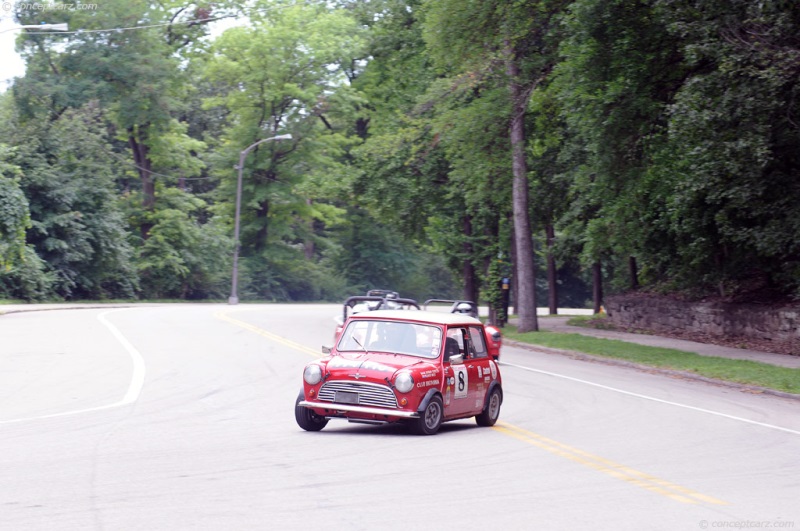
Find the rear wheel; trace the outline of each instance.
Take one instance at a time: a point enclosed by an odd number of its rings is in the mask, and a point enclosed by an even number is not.
[[[295,408],[295,417],[298,425],[303,429],[307,431],[319,431],[323,429],[328,422],[328,419],[317,414],[312,410],[297,404],[305,398],[302,390],[297,397]]]
[[[443,407],[441,398],[438,396],[433,396],[422,413],[420,418],[413,420],[412,427],[413,431],[420,435],[432,435],[438,432],[443,420]]]
[[[502,391],[496,386],[492,391],[486,403],[484,410],[478,415],[475,417],[477,425],[487,427],[492,426],[496,423],[499,417],[500,408],[502,401]]]

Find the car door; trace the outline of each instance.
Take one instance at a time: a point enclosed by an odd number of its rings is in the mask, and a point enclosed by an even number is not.
[[[465,348],[468,355],[465,360],[468,382],[468,396],[467,400],[471,411],[477,414],[482,412],[489,385],[496,376],[497,372],[493,361],[489,355],[482,326],[470,326],[465,331]]]
[[[466,358],[454,363],[448,360],[443,361],[443,368],[445,377],[444,394],[445,417],[455,417],[468,415],[474,407],[470,400],[470,370]],[[445,352],[448,352],[447,343],[457,343],[459,358],[466,353],[465,347],[467,330],[462,328],[449,328],[446,333],[445,346]],[[473,378],[476,373],[473,367]]]

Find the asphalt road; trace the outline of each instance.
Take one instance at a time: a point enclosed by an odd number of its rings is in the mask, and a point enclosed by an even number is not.
[[[396,426],[375,427],[331,421],[322,433],[306,433],[296,426],[292,412],[304,365],[331,341],[338,305],[195,305],[13,313],[0,319],[0,530],[346,529],[522,529],[679,530],[731,528],[800,529],[800,402],[561,356],[507,348],[502,356],[505,397],[498,426],[479,429],[472,420],[445,424],[435,437],[418,437]]]

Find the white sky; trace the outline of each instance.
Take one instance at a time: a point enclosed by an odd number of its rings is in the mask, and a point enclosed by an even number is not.
[[[18,26],[14,21],[11,14],[0,7],[0,92],[5,91],[14,77],[20,76],[24,75],[25,69],[24,63],[14,50],[15,40],[20,31],[12,29]]]

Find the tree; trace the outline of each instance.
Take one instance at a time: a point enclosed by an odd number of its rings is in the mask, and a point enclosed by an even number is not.
[[[633,261],[641,262],[645,273],[649,272],[651,251],[656,250],[668,254],[665,234],[658,220],[664,213],[659,209],[664,196],[651,187],[655,182],[647,177],[654,155],[667,133],[668,108],[686,73],[677,40],[668,32],[663,18],[650,2],[580,0],[573,3],[565,20],[565,35],[560,48],[561,61],[556,67],[548,90],[559,102],[563,122],[566,126],[560,162],[571,169],[567,174],[571,184],[570,205],[561,218],[560,225],[573,235],[569,238],[586,269],[591,269],[594,280],[595,309],[601,305],[603,271],[613,274],[612,283],[617,290],[633,284],[639,279],[621,277],[638,269],[627,267]]]
[[[795,295],[800,291],[800,229],[798,224],[800,199],[800,130],[798,117],[800,113],[800,44],[796,38],[800,29],[800,8],[793,2],[706,2],[696,7],[682,2],[658,1],[656,5],[671,34],[680,39],[689,75],[681,86],[669,110],[669,138],[657,153],[650,177],[656,191],[666,190],[660,227],[668,236],[673,256],[652,253],[654,269],[674,282],[674,287],[701,293],[715,292],[719,296],[736,296],[774,298]]]
[[[362,45],[359,29],[347,13],[309,4],[267,9],[268,3],[264,3],[264,9],[252,16],[252,27],[230,28],[214,42],[208,62],[207,75],[221,89],[221,95],[206,99],[206,108],[220,107],[228,111],[228,124],[210,159],[221,182],[216,198],[234,197],[235,172],[229,171],[243,149],[264,138],[290,132],[294,138],[290,141],[264,143],[253,149],[245,160],[241,222],[242,257],[259,262],[244,269],[260,277],[251,279],[258,285],[275,286],[268,268],[270,261],[310,247],[315,237],[315,224],[336,224],[343,212],[325,193],[336,194],[349,179],[341,158],[357,140],[348,136],[354,108],[361,98],[349,87],[344,65],[352,64]]]
[[[136,216],[142,215],[147,216],[146,223],[152,227],[150,237],[142,241],[138,250],[137,268],[142,287],[142,295],[146,298],[167,298],[188,299],[221,298],[229,287],[230,239],[225,226],[218,222],[199,223],[197,219],[209,215],[202,212],[209,207],[205,201],[178,188],[169,186],[157,181],[154,190],[159,200],[152,211],[141,211],[135,198],[129,198],[128,211],[137,225]]]
[[[21,169],[10,161],[13,155],[10,147],[4,144],[0,144],[0,268],[8,269],[23,258],[25,246],[25,231],[30,225],[30,217],[27,200],[19,184],[21,173]]]
[[[17,162],[26,177],[20,182],[30,205],[32,227],[27,232],[27,240],[46,263],[53,276],[52,288],[58,296],[66,298],[132,298],[137,288],[136,275],[133,268],[133,252],[126,235],[126,226],[118,204],[115,183],[118,163],[109,145],[100,111],[91,104],[81,109],[65,111],[54,123],[30,124],[18,129]]]
[[[552,83],[548,82],[539,86],[532,94],[527,129],[531,133],[528,142],[528,150],[531,160],[530,171],[533,193],[536,198],[531,207],[532,218],[538,226],[544,227],[545,237],[545,255],[549,314],[556,314],[559,306],[559,285],[570,278],[559,278],[557,242],[561,235],[557,233],[557,223],[569,207],[570,166],[561,155],[567,144],[569,134],[557,96],[557,91],[552,89]]]
[[[28,64],[26,76],[15,85],[14,90],[25,121],[33,116],[55,120],[68,108],[77,108],[94,99],[110,111],[109,116],[116,126],[118,138],[126,143],[132,155],[134,167],[140,177],[142,205],[145,210],[152,210],[155,202],[154,173],[168,169],[155,166],[151,152],[157,144],[165,142],[162,136],[176,134],[172,116],[180,107],[186,84],[182,74],[180,51],[205,34],[210,11],[198,5],[192,10],[182,3],[172,2],[153,4],[142,1],[108,4],[103,10],[66,10],[57,12],[73,28],[80,29],[65,36],[38,34],[27,35],[21,42],[22,53]],[[23,9],[16,14],[21,23],[30,23],[36,11]],[[142,237],[147,238],[150,226],[142,225]]]
[[[449,269],[462,275],[464,290],[460,297],[476,298],[478,286],[471,243],[463,231],[469,226],[470,215],[462,197],[452,193],[451,168],[437,128],[432,122],[431,106],[425,103],[429,98],[426,93],[437,74],[426,54],[419,17],[420,0],[387,0],[366,6],[353,6],[359,12],[362,22],[370,28],[368,49],[369,61],[352,85],[365,95],[367,103],[359,109],[356,130],[365,143],[353,150],[354,165],[358,170],[353,185],[353,195],[359,211],[366,207],[379,224],[393,226],[395,236],[409,240],[418,249],[441,254]],[[453,288],[438,287],[440,293],[432,293],[431,297],[441,297]],[[359,245],[369,246],[373,243],[364,239]],[[366,235],[366,230],[352,234],[357,237]]]
[[[512,195],[515,261],[517,293],[516,302],[520,331],[538,330],[535,294],[535,274],[532,232],[529,214],[529,187],[526,154],[525,116],[532,91],[547,77],[555,61],[557,20],[566,2],[558,1],[535,1],[510,3],[497,1],[453,1],[426,1],[425,38],[433,55],[442,67],[477,78],[492,77],[508,89],[507,117],[511,166],[513,175]]]

